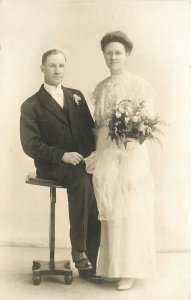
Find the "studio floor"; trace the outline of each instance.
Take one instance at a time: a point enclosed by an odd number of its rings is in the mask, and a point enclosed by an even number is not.
[[[31,268],[33,259],[45,260],[49,258],[48,249],[44,248],[7,247],[0,247],[0,299],[3,300],[60,300],[73,300],[77,299],[82,300],[92,300],[96,299],[103,300],[121,299],[130,300],[191,300],[190,288],[191,286],[191,254],[187,253],[162,253],[157,255],[158,273],[157,278],[148,280],[137,280],[133,288],[126,291],[117,291],[115,283],[105,283],[101,285],[96,285],[89,283],[78,277],[78,274],[72,262],[71,265],[74,275],[74,279],[72,285],[65,285],[63,276],[43,276],[40,286],[33,286]],[[70,259],[70,251],[65,249],[56,249],[56,260]]]

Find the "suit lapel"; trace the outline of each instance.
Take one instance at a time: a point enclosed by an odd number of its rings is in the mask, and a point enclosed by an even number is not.
[[[71,100],[72,96],[71,92],[68,88],[62,87],[64,93],[64,97],[66,106],[66,108],[68,111],[68,113],[72,112],[70,111],[73,110],[73,104]]]
[[[68,88],[64,87],[62,87],[62,88],[64,92],[64,96],[66,107],[68,114],[69,121],[74,125],[74,124],[78,124],[79,112],[78,107],[75,102],[73,98],[74,91]]]
[[[68,122],[66,114],[63,113],[62,109],[51,96],[44,88],[44,86],[42,85],[39,91],[39,98],[41,105],[51,112],[53,114],[63,122],[67,124],[68,124]]]

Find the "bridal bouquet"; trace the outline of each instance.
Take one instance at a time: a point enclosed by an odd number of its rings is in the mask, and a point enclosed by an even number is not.
[[[140,102],[139,105],[135,105],[132,100],[127,99],[122,101],[117,105],[115,109],[111,115],[108,126],[109,128],[109,136],[113,142],[114,139],[117,145],[122,144],[126,147],[128,142],[128,138],[133,138],[137,139],[141,145],[145,140],[157,140],[161,144],[160,140],[157,136],[158,133],[163,133],[160,127],[162,123],[158,117],[149,117],[146,111],[145,106],[145,101]]]

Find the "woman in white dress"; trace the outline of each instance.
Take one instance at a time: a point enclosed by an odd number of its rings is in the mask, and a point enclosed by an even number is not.
[[[108,122],[113,110],[120,101],[127,99],[131,100],[138,105],[140,101],[145,101],[148,114],[153,115],[152,104],[155,94],[152,88],[145,80],[126,71],[126,61],[133,47],[132,43],[124,33],[118,31],[106,34],[101,41],[101,46],[105,60],[107,66],[112,75],[98,84],[94,92],[95,104],[95,115],[97,139],[96,155],[91,156],[95,159],[95,168],[93,172],[93,182],[99,214],[101,222],[101,241],[98,262],[97,274],[111,280],[118,280],[118,289],[122,290],[130,288],[133,284],[136,278],[146,278],[154,276],[156,271],[155,262],[156,257],[153,209],[153,195],[152,190],[153,186],[148,154],[146,146],[146,142],[140,145],[137,139],[130,138],[126,148],[119,146],[108,137]],[[89,162],[91,168],[91,158],[87,164],[87,170]]]

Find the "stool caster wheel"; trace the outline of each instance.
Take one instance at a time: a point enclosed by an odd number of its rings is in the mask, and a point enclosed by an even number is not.
[[[34,261],[32,267],[32,271],[36,270],[40,268],[40,264],[38,262]]]
[[[41,276],[36,274],[33,274],[33,281],[34,285],[40,285],[41,281]]]
[[[64,280],[67,285],[71,285],[73,281],[73,276],[69,275],[65,275]]]

